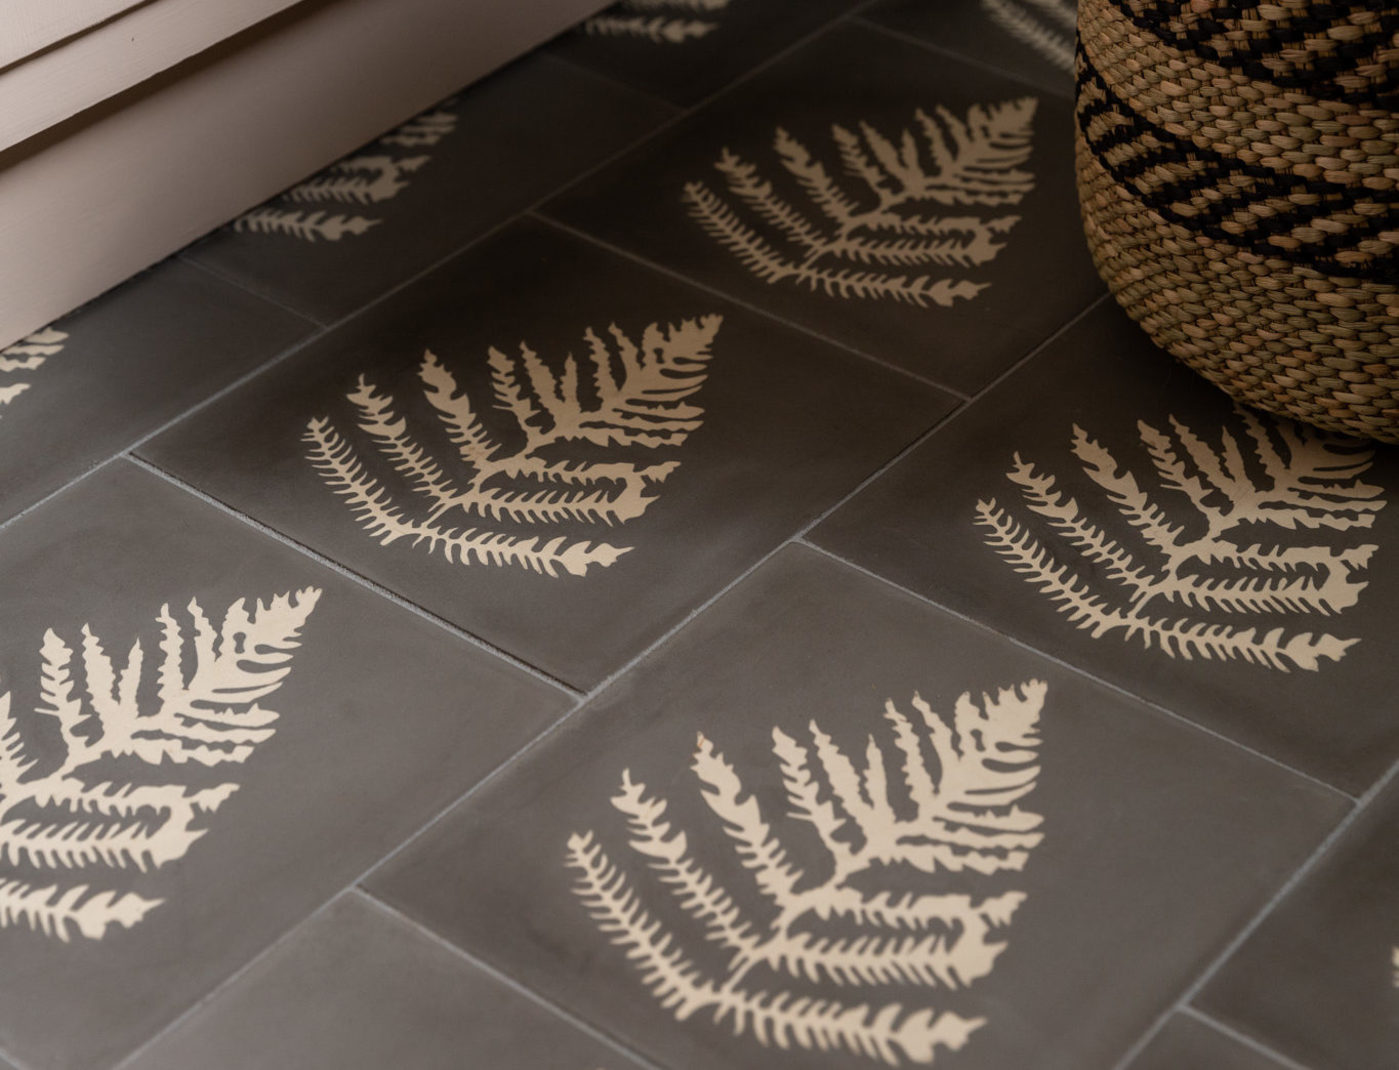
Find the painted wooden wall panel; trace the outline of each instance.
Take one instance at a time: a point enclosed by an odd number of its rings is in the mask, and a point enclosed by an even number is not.
[[[204,0],[155,0],[134,4],[127,0],[84,0],[83,4],[61,3],[54,18],[45,20],[32,38],[28,51],[0,73],[0,148],[9,147],[137,84],[299,2],[295,0],[238,0],[237,4]],[[0,64],[6,63],[6,51],[24,47],[24,31],[15,32],[7,25],[0,43]],[[82,7],[82,21],[69,9]]]
[[[57,42],[86,30],[118,14],[151,0],[7,0],[4,15],[4,31],[0,38],[0,67],[6,67]]]
[[[0,344],[6,344],[62,314],[446,95],[489,72],[599,8],[599,0],[547,0],[522,5],[511,0],[339,0],[305,7],[250,30],[229,46],[204,55],[101,108],[0,155]]]

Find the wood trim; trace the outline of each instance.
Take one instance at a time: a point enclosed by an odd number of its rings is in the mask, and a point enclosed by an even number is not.
[[[0,345],[7,344],[84,302],[471,81],[475,80],[603,6],[598,0],[324,0],[298,6],[92,110],[0,154]]]
[[[4,13],[5,31],[0,40],[0,68],[6,67],[50,47],[67,38],[82,33],[123,12],[151,0],[7,0]]]
[[[30,45],[67,29],[71,34],[64,40],[50,41],[0,72],[0,149],[6,148],[166,70],[277,13],[293,6],[299,0],[240,0],[210,4],[199,0],[151,0],[135,5],[126,0],[87,4],[89,19],[104,16],[92,25],[72,25],[51,21]]]

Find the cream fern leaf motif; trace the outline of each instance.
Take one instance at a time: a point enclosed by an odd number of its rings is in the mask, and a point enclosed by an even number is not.
[[[644,464],[621,460],[557,459],[559,448],[625,450],[679,447],[702,424],[703,409],[689,402],[707,379],[711,345],[723,318],[714,314],[662,328],[654,322],[643,331],[639,345],[614,325],[610,329],[611,347],[590,328],[586,333],[590,384],[583,384],[578,363],[570,354],[557,374],[525,344],[514,358],[492,347],[488,354],[495,408],[511,416],[515,433],[507,443],[497,438],[449,369],[429,350],[418,369],[423,394],[458,456],[441,461],[425,446],[389,397],[363,376],[348,398],[359,414],[359,426],[417,502],[416,515],[370,473],[358,451],[324,418],[311,419],[305,435],[311,462],[328,485],[348,503],[360,524],[385,547],[401,539],[462,564],[513,565],[554,577],[561,571],[583,577],[591,567],[608,567],[631,548],[554,533],[562,523],[620,525],[641,516],[655,499],[653,491],[680,466],[675,460]],[[499,530],[501,521],[524,527],[522,534]]]
[[[0,350],[0,407],[7,406],[30,387],[29,380],[16,378],[19,374],[37,370],[51,357],[61,352],[68,337],[66,333],[50,326],[33,333],[10,346]]]
[[[906,128],[892,140],[865,122],[856,131],[836,124],[831,130],[844,174],[843,182],[794,137],[779,127],[773,144],[788,188],[810,202],[811,208],[799,207],[754,165],[726,149],[715,166],[726,182],[730,200],[698,181],[685,185],[682,199],[693,219],[760,279],[770,284],[788,282],[839,298],[887,299],[919,305],[950,306],[978,295],[988,283],[946,276],[947,269],[978,269],[997,257],[1018,215],[969,214],[970,209],[998,209],[1019,203],[1034,187],[1034,175],[1020,168],[1030,157],[1036,99],[1027,97],[999,104],[971,106],[963,120],[939,105],[932,114],[915,112],[919,136]],[[949,207],[959,214],[938,214]]]
[[[77,651],[50,629],[42,643],[41,701],[32,717],[20,718],[11,707],[11,693],[0,694],[0,860],[14,871],[0,876],[0,927],[22,925],[67,942],[73,933],[100,940],[114,924],[130,929],[163,901],[72,880],[72,870],[154,870],[184,856],[205,830],[195,827],[237,791],[239,785],[196,772],[245,762],[256,747],[272,736],[278,714],[259,705],[287,676],[297,636],[320,597],[319,589],[308,588],[249,606],[245,599],[230,605],[217,632],[197,601],[190,601],[185,624],[165,605],[160,610],[159,666],[146,678],[146,654],[138,640],[118,666],[86,625]],[[33,757],[32,739],[39,733],[58,737],[62,757]]]
[[[998,26],[1066,73],[1073,73],[1077,7],[1074,0],[981,0],[982,8]]]
[[[1026,897],[1021,891],[975,892],[977,879],[1022,869],[1041,839],[1042,818],[1018,805],[1038,780],[1038,722],[1047,686],[1034,680],[975,700],[964,693],[946,717],[915,694],[912,718],[888,701],[885,710],[892,747],[869,736],[861,769],[814,720],[808,727],[809,743],[774,728],[772,746],[793,820],[810,826],[804,837],[775,825],[716,746],[701,735],[691,765],[707,807],[763,903],[752,911],[695,857],[719,837],[693,835],[668,821],[666,800],[624,770],[613,804],[625,817],[640,876],[614,863],[593,830],[568,839],[567,864],[578,873],[574,890],[601,931],[623,950],[654,999],[681,1021],[707,1009],[714,1024],[780,1048],[841,1049],[889,1062],[931,1063],[938,1049],[959,1050],[986,1020],[925,1006],[832,999],[820,986],[906,988],[913,1000],[921,988],[963,989],[988,975],[1006,945],[999,938]],[[974,886],[970,892],[877,890],[884,875],[909,872],[957,878]],[[674,899],[691,932],[675,932],[647,901],[662,890]],[[653,888],[641,889],[641,876],[649,874]],[[798,855],[794,843],[811,844]]]
[[[1297,615],[1331,616],[1352,607],[1367,584],[1360,578],[1377,546],[1352,544],[1354,531],[1369,528],[1385,504],[1383,488],[1359,480],[1372,463],[1373,451],[1315,430],[1241,411],[1239,417],[1253,450],[1247,459],[1238,437],[1226,427],[1213,446],[1172,416],[1169,432],[1140,421],[1138,431],[1162,492],[1158,495],[1081,428],[1073,427],[1072,449],[1089,481],[1111,502],[1112,512],[1099,517],[1016,453],[1008,478],[1018,487],[1024,504],[1092,572],[1080,573],[993,499],[978,502],[976,520],[988,545],[1094,639],[1116,632],[1178,658],[1240,659],[1277,670],[1317,670],[1323,660],[1339,661],[1358,640],[1318,631],[1290,632],[1275,622]],[[1120,525],[1121,541],[1102,526],[1105,521]],[[1273,627],[1256,620],[1271,614]]]
[[[582,26],[583,33],[601,36],[634,38],[657,44],[681,44],[707,35],[719,26],[717,22],[700,16],[715,15],[728,7],[733,0],[623,0],[602,13],[586,20]]]
[[[381,220],[340,208],[345,205],[360,206],[380,203],[393,199],[409,184],[410,177],[428,163],[431,157],[422,153],[405,154],[402,150],[431,147],[453,132],[458,118],[452,111],[441,108],[419,115],[378,140],[366,151],[341,160],[309,179],[289,189],[270,202],[241,215],[233,224],[234,231],[290,237],[309,242],[332,241],[364,234]]]

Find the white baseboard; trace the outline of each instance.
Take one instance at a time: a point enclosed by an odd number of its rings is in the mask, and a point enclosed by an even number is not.
[[[597,0],[331,0],[300,5],[0,154],[0,347],[38,328],[448,94],[497,68],[602,6]]]

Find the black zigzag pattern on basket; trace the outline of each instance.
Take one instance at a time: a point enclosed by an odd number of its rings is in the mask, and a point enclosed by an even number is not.
[[[1312,3],[1279,19],[1276,4],[1238,3],[1212,5],[1207,12],[1192,11],[1189,0],[1112,0],[1112,6],[1139,28],[1148,31],[1169,46],[1278,87],[1303,90],[1314,98],[1393,109],[1399,104],[1399,67],[1393,60],[1395,32],[1399,32],[1399,11],[1390,0],[1354,0],[1348,3]],[[1322,51],[1307,46],[1307,41],[1325,41],[1331,28],[1354,26],[1350,16],[1369,13],[1374,18],[1359,25],[1359,33]],[[1272,7],[1265,18],[1259,7]],[[1251,32],[1257,26],[1267,27],[1263,32]]]
[[[1332,275],[1399,283],[1399,252],[1369,254],[1362,260],[1336,255],[1358,251],[1358,243],[1399,227],[1393,207],[1399,203],[1399,190],[1354,189],[1317,179],[1310,179],[1233,159],[1177,137],[1142,118],[1116,96],[1079,47],[1076,119],[1090,149],[1119,185],[1129,189],[1141,203],[1186,228],[1262,255],[1308,267]],[[1363,201],[1383,209],[1294,250],[1268,239],[1325,221],[1339,212],[1347,212]],[[1168,180],[1149,174],[1157,166],[1182,164],[1189,168],[1189,176]],[[1254,207],[1262,207],[1240,232],[1236,214]],[[1193,195],[1209,190],[1214,194],[1207,208],[1190,203]],[[1125,146],[1130,152],[1109,161],[1108,154]],[[1281,208],[1276,201],[1293,197]],[[1237,225],[1226,229],[1226,220]]]

